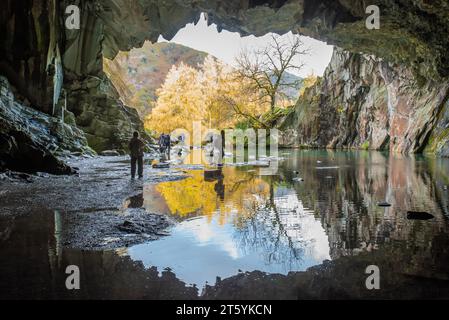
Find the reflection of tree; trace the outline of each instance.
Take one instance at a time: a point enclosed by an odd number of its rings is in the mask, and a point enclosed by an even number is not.
[[[155,189],[163,196],[172,214],[185,218],[193,215],[203,215],[208,216],[210,221],[213,216],[218,216],[218,224],[232,223],[237,230],[234,235],[240,249],[245,252],[262,252],[267,264],[276,263],[286,265],[286,269],[291,270],[293,264],[299,264],[303,251],[304,242],[288,233],[298,231],[298,230],[285,225],[280,215],[293,216],[292,212],[287,210],[279,211],[275,190],[279,184],[274,180],[266,181],[251,172],[241,171],[226,166],[223,170],[223,179],[208,181],[204,180],[203,171],[198,170],[189,172],[190,178],[181,181],[160,183]]]
[[[268,187],[264,181],[250,173],[237,171],[232,168],[223,168],[223,179],[217,182],[216,180],[208,181],[204,179],[203,171],[197,170],[193,170],[189,172],[190,177],[181,181],[165,182],[161,183],[156,186],[156,190],[162,195],[169,208],[171,213],[182,218],[188,217],[193,213],[197,215],[205,215],[211,218],[215,214],[220,214],[221,218],[221,224],[226,223],[228,218],[232,219],[232,215],[234,211],[238,211],[241,216],[249,216],[255,213],[246,207],[247,203],[252,201],[256,198],[264,198],[268,191]],[[227,186],[222,191],[220,185]],[[220,192],[225,194],[222,196],[219,195]]]
[[[279,210],[275,200],[276,196],[274,191],[275,183],[271,178],[269,184],[269,196],[258,203],[254,203],[254,209],[255,214],[246,218],[244,222],[240,224],[238,231],[235,236],[239,244],[239,247],[243,250],[263,252],[266,264],[271,264],[276,263],[284,266],[286,270],[294,270],[301,264],[304,251],[305,242],[299,238],[294,239],[292,236],[288,235],[288,230],[281,219]]]

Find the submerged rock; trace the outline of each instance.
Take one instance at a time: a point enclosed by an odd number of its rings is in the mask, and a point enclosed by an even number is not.
[[[414,220],[428,220],[434,218],[434,215],[431,214],[426,212],[412,211],[408,211],[407,214],[407,219]]]

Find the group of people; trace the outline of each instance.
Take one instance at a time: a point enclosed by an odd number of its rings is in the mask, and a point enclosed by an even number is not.
[[[139,134],[137,131],[133,133],[133,137],[129,142],[129,146],[131,161],[131,178],[134,179],[136,174],[136,168],[139,179],[143,177],[143,160],[145,143],[139,138]],[[215,164],[222,166],[223,162],[225,139],[224,131],[223,130],[218,134],[214,134],[210,135],[210,142],[209,140],[210,148],[210,156]],[[171,138],[169,134],[162,133],[159,138],[158,143],[162,161],[170,160],[171,142]]]
[[[139,134],[137,131],[133,133],[133,136],[128,145],[130,153],[131,161],[131,178],[134,179],[136,174],[136,166],[137,168],[137,172],[139,179],[143,178],[143,163],[144,151],[145,143],[139,138]],[[170,135],[162,133],[158,141],[160,153],[164,156],[167,156],[170,160],[170,154],[171,140]]]

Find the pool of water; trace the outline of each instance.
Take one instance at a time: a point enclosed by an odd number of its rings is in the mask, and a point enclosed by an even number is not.
[[[293,185],[277,184],[272,177],[259,177],[257,172],[247,168],[226,167],[221,170],[223,175],[214,181],[205,181],[203,170],[188,171],[190,177],[182,181],[161,183],[155,186],[147,186],[144,190],[144,200],[147,210],[160,209],[181,222],[170,230],[170,236],[160,240],[131,247],[128,251],[132,259],[143,261],[146,266],[169,267],[182,281],[202,287],[206,283],[214,284],[217,277],[225,278],[240,272],[258,270],[273,273],[286,274],[290,271],[304,270],[325,260],[330,259],[328,239],[324,229],[312,210],[306,208],[298,198]]]
[[[277,170],[271,172],[257,166],[245,165],[227,165],[219,172],[206,171],[192,164],[178,167],[189,175],[186,179],[152,184],[143,182],[142,193],[123,200],[123,206],[164,214],[177,221],[166,236],[157,240],[114,250],[80,250],[66,247],[59,237],[64,228],[80,233],[79,227],[60,222],[64,212],[38,205],[29,208],[30,214],[0,216],[0,298],[102,298],[193,299],[203,293],[206,298],[373,298],[449,298],[449,159],[394,155],[377,152],[338,152],[314,150],[281,150]],[[69,265],[80,266],[82,289],[68,292],[64,285],[66,277],[65,268]],[[365,268],[374,264],[381,269],[381,290],[367,290]],[[408,211],[427,212],[433,216],[427,220],[411,219]],[[389,207],[378,206],[379,202],[389,202]],[[92,207],[85,214],[98,214]]]
[[[214,284],[217,277],[224,278],[243,272],[257,270],[272,273],[287,274],[291,271],[302,271],[324,261],[371,251],[395,241],[401,241],[413,246],[423,246],[432,233],[447,229],[448,203],[447,178],[440,176],[441,180],[432,182],[432,170],[449,173],[448,160],[432,160],[412,157],[390,156],[375,152],[283,151],[277,172],[270,175],[260,175],[260,168],[249,166],[227,166],[211,177],[202,170],[190,170],[188,179],[145,186],[142,205],[149,211],[157,211],[166,214],[180,222],[170,230],[171,235],[163,239],[134,246],[127,250],[132,259],[142,261],[146,267],[155,266],[160,270],[169,267],[182,281],[202,288],[206,283]],[[406,218],[409,210],[431,212],[435,218],[425,221],[413,221]],[[378,202],[388,202],[391,207],[379,207]]]

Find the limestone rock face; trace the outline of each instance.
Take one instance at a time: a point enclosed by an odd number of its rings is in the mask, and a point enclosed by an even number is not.
[[[73,152],[86,155],[95,155],[94,151],[88,147],[86,139],[83,132],[79,129],[68,124],[62,123],[59,119],[49,116],[30,107],[24,106],[16,101],[7,81],[4,77],[0,77],[0,170],[7,169],[31,173],[37,171],[46,172],[54,174],[70,174],[76,172],[57,158],[60,156],[66,156]]]
[[[50,17],[51,13],[55,11],[55,1],[24,1],[6,0],[1,2],[0,17],[0,65],[0,75],[7,77],[10,83],[19,90],[22,95],[32,102],[35,107],[44,112],[50,112],[51,108],[51,98],[52,92],[51,75],[47,72],[48,62],[48,58],[53,54],[51,49],[52,45],[55,41],[56,34],[52,32],[56,26],[56,21],[52,21]]]
[[[439,154],[445,154],[445,145],[449,140],[444,130],[447,126],[447,105],[449,81],[437,82],[430,80],[420,85],[412,72],[407,68],[386,62],[376,57],[348,52],[341,49],[335,49],[332,59],[323,77],[298,100],[294,112],[280,122],[279,126],[283,132],[282,142],[286,145],[297,147],[303,145],[314,147],[343,148],[354,148],[388,150],[405,153],[420,152],[429,144],[429,138],[435,136],[434,151]],[[438,124],[439,129],[432,133],[432,128]]]
[[[121,101],[116,90],[107,77],[103,74],[102,78],[96,77],[91,77],[87,78],[83,81],[75,81],[67,87],[68,96],[67,101],[69,110],[74,113],[77,126],[85,132],[89,145],[98,152],[110,149],[127,149],[128,142],[134,131],[144,132],[143,124],[136,110],[125,105]]]

